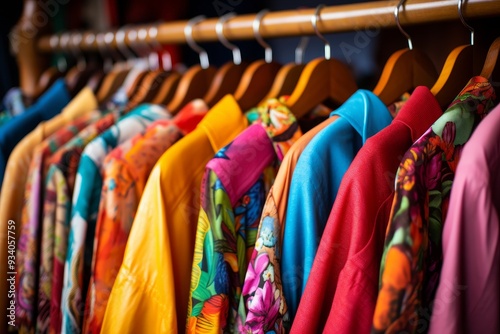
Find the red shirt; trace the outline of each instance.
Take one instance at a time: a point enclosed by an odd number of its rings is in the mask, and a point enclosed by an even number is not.
[[[386,229],[390,214],[394,192],[395,176],[402,157],[409,148],[433,123],[442,113],[441,107],[427,87],[418,87],[390,125],[369,139],[359,152],[344,177],[321,240],[313,266],[292,327],[292,333],[318,332],[324,329],[328,332],[343,333],[370,333],[378,292],[379,270],[384,244]]]

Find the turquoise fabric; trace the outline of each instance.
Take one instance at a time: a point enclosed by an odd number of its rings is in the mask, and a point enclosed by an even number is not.
[[[285,222],[281,268],[284,294],[289,308],[289,314],[292,320],[295,315],[310,272],[325,225],[327,221],[343,176],[359,150],[367,139],[388,125],[393,120],[387,108],[379,98],[369,91],[363,90],[358,90],[339,108],[330,114],[340,116],[316,135],[306,147],[299,159],[293,174],[289,192]]]
[[[64,79],[58,79],[36,102],[23,113],[10,119],[8,122],[0,126],[0,186],[2,183],[8,158],[16,145],[20,142],[22,138],[29,134],[40,122],[48,120],[60,113],[63,108],[68,104],[71,98],[65,84]]]

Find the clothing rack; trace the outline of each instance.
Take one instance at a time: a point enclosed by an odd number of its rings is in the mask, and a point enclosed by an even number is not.
[[[48,52],[65,51],[77,48],[83,51],[97,51],[99,47],[95,32],[87,31],[72,34],[72,43],[63,44],[57,35],[33,36],[33,26],[37,27],[36,20],[43,16],[43,12],[39,5],[39,1],[25,0],[25,9],[16,34],[18,42],[17,51],[20,70],[20,87],[28,94],[34,90],[34,83],[43,71],[46,60],[41,55]],[[394,10],[400,1],[377,1],[348,5],[328,6],[321,10],[318,28],[323,33],[330,33],[361,30],[376,30],[396,26]],[[187,21],[176,21],[174,22],[126,27],[113,31],[101,32],[102,36],[106,36],[106,47],[117,48],[117,33],[124,33],[124,44],[129,45],[136,43],[151,43],[152,39],[161,44],[177,44],[186,42],[184,31]],[[260,28],[260,35],[265,38],[298,36],[314,34],[311,18],[315,9],[299,9],[294,10],[270,12],[263,17]],[[457,0],[406,0],[400,11],[400,23],[404,26],[427,23],[458,20]],[[254,35],[252,25],[256,15],[239,15],[227,21],[224,27],[224,36],[230,40],[254,39]],[[463,15],[467,19],[500,15],[500,1],[490,0],[467,0],[463,7]],[[199,23],[193,29],[193,38],[199,42],[217,41],[216,26],[218,18],[210,18]],[[150,28],[157,28],[154,35],[150,33]],[[74,39],[80,42],[73,43]]]

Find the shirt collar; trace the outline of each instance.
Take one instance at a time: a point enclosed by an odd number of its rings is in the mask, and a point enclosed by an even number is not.
[[[330,114],[332,115],[330,116],[337,115],[347,120],[356,131],[361,135],[363,143],[377,131],[390,124],[392,117],[384,103],[374,94],[367,90],[360,89],[353,94],[343,105]],[[376,117],[370,117],[369,113],[373,113],[374,111],[376,113]]]
[[[198,124],[197,128],[203,129],[207,135],[214,152],[217,152],[220,148],[225,146],[228,142],[227,138],[233,138],[236,129],[235,129],[228,125],[248,126],[248,123],[233,95],[225,95],[217,104],[212,107],[202,121]]]
[[[272,142],[275,152],[279,160],[282,161],[284,156],[288,151],[293,143],[301,137],[302,133],[299,127],[297,120],[294,115],[285,104],[287,98],[283,97],[278,99],[273,98],[268,100],[257,108],[256,107],[257,117],[254,122],[261,125],[264,129]]]
[[[415,89],[406,103],[399,112],[393,122],[400,122],[405,124],[410,129],[412,140],[414,143],[443,113],[439,104],[429,89],[424,86],[420,86]]]
[[[294,115],[278,99],[271,99],[253,111],[254,123],[244,131],[232,142],[217,152],[216,156],[207,164],[207,168],[214,171],[223,185],[230,199],[232,207],[243,196],[258,179],[266,167],[277,159],[281,161],[286,153],[296,140],[300,139],[301,133]]]
[[[201,120],[204,118],[208,111],[208,107],[206,103],[201,99],[195,99],[189,103],[176,114],[172,121],[184,134],[186,134],[194,130]]]

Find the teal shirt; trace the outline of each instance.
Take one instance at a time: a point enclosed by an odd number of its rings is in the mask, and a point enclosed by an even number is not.
[[[282,261],[281,266],[284,295],[287,301],[290,320],[294,318],[311,269],[322,234],[343,177],[357,153],[367,139],[391,123],[392,119],[387,108],[381,100],[370,91],[358,90],[339,108],[329,116],[336,115],[340,117],[318,133],[305,148],[298,161],[292,177],[288,199],[283,240]]]

